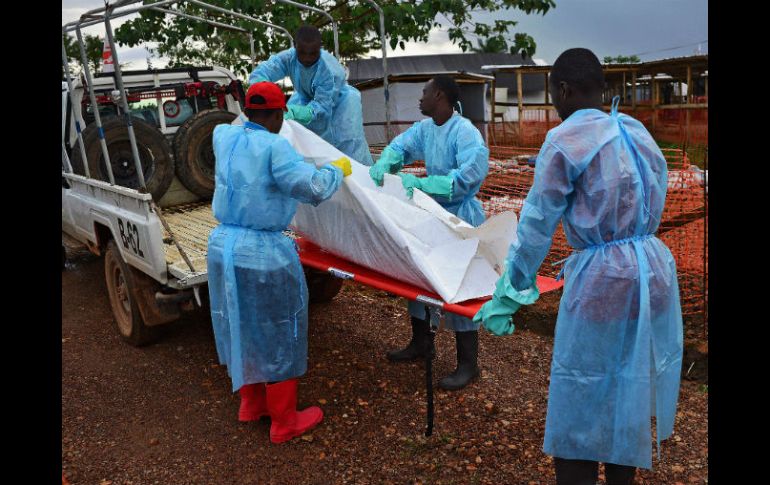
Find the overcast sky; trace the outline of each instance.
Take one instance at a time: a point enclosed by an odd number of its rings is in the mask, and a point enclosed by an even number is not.
[[[519,20],[515,32],[526,32],[536,40],[537,51],[534,57],[552,63],[561,52],[572,47],[590,48],[600,59],[607,55],[637,55],[643,60],[649,60],[690,55],[698,49],[703,53],[708,53],[708,0],[555,0],[556,6],[545,15],[524,15],[519,11],[513,10],[491,14],[475,14],[475,20],[489,23],[498,18]],[[390,56],[463,52],[448,40],[446,29],[432,31],[429,43],[408,43],[406,52],[400,49],[387,51]],[[103,0],[62,0],[62,24],[75,20],[87,10],[104,6]],[[121,62],[130,61],[133,68],[145,68],[148,54],[144,47],[118,49]],[[100,25],[85,29],[85,33],[104,35],[104,27]],[[113,29],[132,16],[114,21]],[[164,64],[162,60],[152,59],[157,68]],[[380,51],[370,53],[379,58]]]

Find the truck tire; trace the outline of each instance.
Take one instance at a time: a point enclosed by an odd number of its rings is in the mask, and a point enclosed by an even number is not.
[[[105,272],[108,294],[117,330],[121,338],[130,345],[139,347],[152,342],[157,336],[154,328],[146,326],[142,318],[136,299],[137,284],[134,280],[135,274],[123,259],[114,240],[109,240],[105,256]]]
[[[209,109],[195,114],[182,125],[177,132],[174,141],[176,175],[186,188],[200,197],[209,198],[213,195],[215,184],[215,162],[212,141],[213,130],[218,124],[230,124],[237,116],[230,112],[218,109]]]
[[[325,272],[310,268],[305,268],[305,273],[309,294],[309,299],[310,303],[322,303],[330,301],[338,294],[342,287],[343,283],[343,279],[335,277]]]
[[[155,201],[159,201],[171,185],[174,175],[174,164],[168,144],[163,134],[152,124],[132,116],[132,123],[148,191]],[[135,167],[127,128],[122,117],[109,117],[103,120],[103,128],[116,185],[135,189],[139,188],[139,179]],[[103,158],[96,125],[90,123],[82,133],[91,177],[105,181],[109,180]],[[72,165],[76,173],[84,174],[82,157],[79,149],[73,149]]]

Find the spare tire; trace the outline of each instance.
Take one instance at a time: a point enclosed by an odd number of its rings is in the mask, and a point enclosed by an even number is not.
[[[74,173],[80,175],[86,176],[83,166],[82,156],[77,138],[76,137],[71,149],[70,160]],[[98,131],[92,114],[91,119],[83,130],[82,135],[86,148],[89,146],[87,140],[91,140],[93,137],[97,137],[96,142],[98,145]],[[102,116],[101,119],[102,125],[110,118],[116,115],[109,115],[107,116]]]
[[[168,144],[163,134],[152,124],[132,116],[132,122],[147,189],[155,201],[159,201],[167,191],[173,180],[174,172],[174,164]],[[122,117],[110,117],[103,120],[103,128],[116,185],[136,189],[140,186],[128,134],[128,129]],[[96,124],[90,124],[82,133],[89,165],[90,177],[108,182],[109,179],[103,157]],[[83,163],[80,150],[73,150],[72,164],[76,173],[82,173]]]
[[[238,116],[233,113],[218,109],[211,109],[199,112],[185,122],[178,130],[174,140],[176,175],[187,189],[199,196],[209,198],[213,195],[215,184],[215,159],[213,150],[212,137],[214,129],[218,124],[229,124]]]

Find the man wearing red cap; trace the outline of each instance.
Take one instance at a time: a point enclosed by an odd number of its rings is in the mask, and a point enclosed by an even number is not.
[[[293,240],[283,234],[295,214],[298,201],[317,205],[334,194],[345,176],[351,174],[350,161],[345,157],[318,169],[295,151],[286,139],[278,135],[287,109],[284,95],[278,86],[270,82],[259,82],[250,86],[246,95],[245,113],[249,120],[243,125],[218,125],[213,132],[213,146],[216,159],[215,189],[212,206],[214,215],[220,223],[211,233],[208,244],[208,270],[211,313],[219,362],[227,366],[234,392],[239,391],[241,398],[239,417],[240,421],[252,421],[268,415],[271,419],[270,440],[275,443],[287,441],[316,426],[324,416],[321,409],[314,406],[297,412],[297,378],[307,371],[307,311],[308,293],[304,275]]]

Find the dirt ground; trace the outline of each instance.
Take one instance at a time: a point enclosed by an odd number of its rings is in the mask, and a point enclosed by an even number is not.
[[[185,316],[182,320],[163,328],[158,343],[137,349],[122,342],[115,331],[107,297],[101,257],[80,256],[62,274],[62,471],[72,485],[207,484],[543,484],[554,483],[552,460],[542,452],[552,341],[547,329],[555,322],[558,294],[519,314],[520,323],[514,336],[501,338],[480,332],[481,379],[463,390],[449,393],[436,389],[435,435],[424,438],[425,414],[424,376],[422,363],[390,364],[384,359],[385,351],[407,342],[408,318],[403,301],[349,282],[333,302],[311,306],[308,374],[299,380],[299,406],[320,405],[326,414],[322,423],[310,433],[280,446],[269,443],[269,422],[239,423],[236,418],[238,402],[224,368],[218,365],[209,316],[199,311]],[[662,444],[660,461],[653,455],[654,470],[637,472],[637,484],[673,484],[708,483],[707,384],[683,379],[674,436]],[[454,367],[454,338],[448,331],[438,333],[434,376],[439,379]]]

